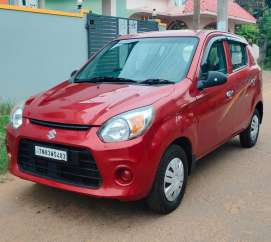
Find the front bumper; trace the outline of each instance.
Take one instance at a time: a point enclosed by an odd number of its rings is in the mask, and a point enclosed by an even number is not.
[[[7,149],[10,160],[9,170],[12,174],[23,179],[50,186],[91,196],[111,198],[121,200],[137,200],[147,196],[152,186],[159,160],[159,152],[154,152],[155,145],[151,142],[154,134],[151,131],[136,139],[124,142],[112,143],[103,143],[97,135],[98,127],[93,127],[87,131],[66,130],[62,129],[55,129],[57,133],[56,138],[52,141],[48,141],[47,134],[53,128],[32,124],[28,119],[24,119],[23,125],[17,130],[13,129],[10,125],[7,128]],[[72,184],[68,184],[24,172],[18,167],[19,144],[22,139],[28,139],[36,141],[56,144],[85,149],[89,150],[95,161],[102,179],[102,183],[99,187],[95,188],[84,187]],[[133,179],[129,184],[119,183],[116,177],[116,171],[122,167],[128,168],[133,173]]]

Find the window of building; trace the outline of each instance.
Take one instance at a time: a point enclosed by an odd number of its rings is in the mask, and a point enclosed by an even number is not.
[[[36,0],[18,0],[18,5],[23,6],[31,7],[34,8],[38,8],[38,2],[40,1]]]
[[[184,22],[180,20],[176,20],[172,22],[168,25],[168,30],[175,30],[188,29],[188,27],[185,22]]]
[[[180,7],[185,4],[186,0],[173,0],[174,5],[178,7]]]
[[[214,22],[212,23],[211,23],[205,26],[204,29],[209,30],[216,30],[217,28],[217,24],[218,23]]]

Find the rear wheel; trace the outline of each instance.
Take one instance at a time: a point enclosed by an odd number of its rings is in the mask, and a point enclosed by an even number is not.
[[[242,147],[246,148],[250,148],[256,145],[258,139],[260,126],[260,115],[257,109],[256,109],[252,117],[249,127],[240,134],[240,142]]]
[[[150,209],[158,213],[165,214],[169,213],[176,209],[179,205],[183,197],[185,191],[187,180],[188,173],[188,169],[187,156],[184,150],[180,147],[176,145],[171,145],[167,150],[163,156],[161,160],[160,164],[152,190],[149,195],[147,199],[147,203]]]

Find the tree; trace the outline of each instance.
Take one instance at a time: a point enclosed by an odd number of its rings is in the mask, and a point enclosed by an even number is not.
[[[271,1],[271,0],[240,0],[236,0],[237,3],[244,8],[249,12],[256,18],[258,19],[262,14],[263,12],[266,7],[267,1]]]
[[[265,58],[264,63],[267,68],[271,68],[271,9],[269,9],[265,11],[262,18],[260,18],[258,22],[259,26],[260,34],[260,39],[262,43],[262,45],[260,42],[260,46],[263,46],[264,51],[263,51],[265,54]]]
[[[241,24],[243,25],[239,25],[236,29],[236,33],[241,36],[245,37],[248,41],[252,41],[253,43],[257,43],[260,34],[258,26],[254,24]]]
[[[266,37],[270,42],[271,40],[271,11],[270,9],[266,11],[265,12],[263,16],[260,20],[259,23],[259,27],[261,31],[261,34]]]
[[[236,33],[240,35],[245,37],[247,40],[251,40],[259,45],[261,49],[261,58],[260,62],[266,65],[266,67],[271,68],[271,0],[261,0],[257,1],[253,0],[236,0],[237,4],[238,3],[257,18],[257,25],[249,25],[247,24],[238,26],[236,29]]]

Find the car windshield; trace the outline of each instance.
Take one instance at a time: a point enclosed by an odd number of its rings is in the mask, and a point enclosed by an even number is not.
[[[74,78],[74,82],[93,82],[97,81],[102,82],[129,82],[138,83],[142,82],[149,83],[151,79],[156,83],[161,80],[163,84],[178,82],[184,78],[189,68],[197,45],[198,39],[194,37],[167,37],[165,38],[149,38],[135,39],[115,41],[106,47],[77,74]]]

